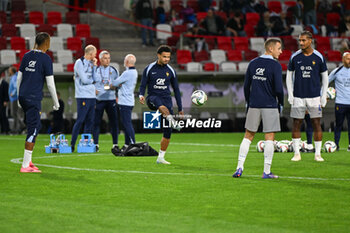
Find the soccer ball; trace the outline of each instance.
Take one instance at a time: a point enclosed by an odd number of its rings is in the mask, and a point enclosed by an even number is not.
[[[333,100],[331,99],[335,99],[336,95],[336,91],[335,88],[331,87],[328,87],[327,92],[327,98]]]
[[[198,106],[200,106],[204,105],[207,100],[207,96],[205,92],[201,90],[197,90],[193,92],[191,96],[192,103]]]
[[[256,148],[258,152],[264,152],[264,147],[265,145],[263,140],[260,140],[257,144]]]
[[[286,140],[282,140],[280,141],[279,141],[277,145],[279,153],[280,152],[284,152],[282,153],[287,152],[289,151],[289,147],[290,141]]]
[[[331,153],[335,152],[337,148],[336,144],[332,141],[326,141],[324,144],[324,148],[325,152],[330,153]]]

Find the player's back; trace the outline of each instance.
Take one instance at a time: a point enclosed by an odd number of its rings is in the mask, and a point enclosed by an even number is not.
[[[45,78],[47,76],[53,75],[53,71],[51,58],[46,54],[38,50],[32,50],[24,55],[19,69],[22,73],[22,79],[20,87],[19,96],[24,97],[28,99],[38,100],[42,100],[42,96],[43,96],[42,92]]]
[[[263,55],[257,58],[256,58],[250,62],[246,75],[245,82],[245,91],[249,89],[249,107],[258,108],[273,108],[277,107],[277,103],[276,98],[278,94],[283,93],[282,78],[282,72],[280,64],[276,61],[269,55]]]

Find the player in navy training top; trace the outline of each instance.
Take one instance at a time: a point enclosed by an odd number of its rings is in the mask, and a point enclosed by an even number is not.
[[[43,97],[43,92],[42,92],[45,79],[46,79],[48,89],[52,97],[54,104],[53,109],[58,110],[60,106],[57,97],[53,74],[53,67],[51,59],[45,52],[50,48],[50,36],[46,33],[38,33],[35,39],[35,45],[34,49],[24,55],[20,66],[17,78],[17,85],[19,96],[19,105],[23,108],[25,115],[27,130],[27,135],[25,145],[24,157],[22,166],[20,172],[42,172],[31,162],[33,149],[35,144],[35,140],[41,126],[40,120],[41,108],[41,101]]]
[[[300,34],[299,39],[300,49],[291,56],[288,67],[286,81],[288,93],[288,101],[291,105],[291,116],[293,120],[292,139],[293,141],[294,157],[290,160],[295,161],[301,161],[300,150],[300,137],[301,139],[300,128],[305,116],[305,112],[308,111],[311,119],[314,131],[315,153],[315,160],[321,162],[325,160],[321,157],[322,131],[320,121],[322,114],[322,108],[327,104],[328,73],[325,60],[321,53],[312,48],[312,33],[305,31]]]
[[[237,178],[241,176],[244,168],[244,163],[249,150],[250,145],[257,131],[261,121],[263,122],[263,131],[265,134],[264,161],[264,170],[262,178],[279,178],[270,171],[274,152],[274,133],[280,131],[280,116],[279,111],[281,111],[283,107],[283,100],[282,69],[280,64],[274,59],[278,59],[282,52],[281,45],[281,41],[278,39],[272,38],[265,41],[265,54],[251,61],[246,72],[244,86],[244,93],[248,109],[245,126],[246,130],[245,135],[240,146],[239,152],[237,169],[233,176],[233,177]]]
[[[171,48],[166,45],[162,45],[158,48],[157,53],[158,59],[146,67],[143,73],[141,82],[139,99],[141,104],[145,104],[145,89],[148,88],[148,95],[146,99],[147,104],[150,108],[150,109],[159,111],[170,123],[173,128],[180,130],[181,128],[175,121],[173,117],[172,102],[170,87],[170,84],[174,91],[176,101],[178,107],[179,115],[183,116],[181,97],[176,74],[173,68],[169,64],[171,53]],[[163,136],[161,140],[161,146],[157,160],[157,163],[166,164],[171,164],[164,159],[165,153],[170,141],[171,133],[171,128],[163,128]]]

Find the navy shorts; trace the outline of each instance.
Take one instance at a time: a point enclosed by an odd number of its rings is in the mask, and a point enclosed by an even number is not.
[[[168,108],[169,112],[173,115],[172,103],[172,99],[171,96],[163,96],[165,97],[157,96],[147,96],[146,101],[146,102],[148,106],[151,110],[156,110],[161,106],[163,105]],[[172,128],[163,128],[163,137],[169,139],[170,139],[172,131]]]
[[[19,101],[22,108],[25,114],[25,121],[27,128],[27,134],[26,141],[29,142],[34,143],[35,139],[38,134],[41,127],[40,114],[41,116],[41,101],[33,100],[29,100],[22,97],[19,97]]]

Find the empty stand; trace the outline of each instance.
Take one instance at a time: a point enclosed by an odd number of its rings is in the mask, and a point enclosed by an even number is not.
[[[186,64],[186,70],[189,72],[201,72],[202,70],[202,64],[199,62],[190,62]]]
[[[186,64],[189,62],[192,62],[192,56],[190,51],[188,50],[177,50],[176,57],[177,55],[177,63],[181,65]]]
[[[54,25],[61,24],[62,22],[62,16],[60,12],[55,11],[51,11],[47,13],[47,24]]]
[[[40,32],[45,32],[49,34],[51,36],[53,36],[55,32],[55,29],[52,25],[48,24],[42,24],[38,26],[36,31],[38,32],[36,33]]]
[[[264,51],[264,45],[265,41],[264,38],[260,37],[251,37],[250,39],[249,37],[250,45],[250,49],[255,51],[259,52],[259,53]]]
[[[240,50],[230,50],[228,51],[227,52],[227,60],[230,61],[234,61],[239,62],[243,60],[242,51]]]
[[[44,16],[42,12],[38,11],[33,11],[29,12],[29,23],[36,24],[44,24]]]
[[[287,49],[295,52],[296,51],[300,48],[299,47],[297,40],[292,37],[284,37],[282,40],[284,47],[284,49]]]
[[[330,50],[327,53],[327,59],[328,61],[337,62],[341,62],[342,60],[342,55],[340,51]]]
[[[6,12],[2,11],[0,11],[0,24],[6,24],[7,22],[7,17]]]
[[[20,36],[23,37],[34,37],[36,36],[36,32],[35,25],[30,23],[24,23],[26,24],[21,24],[20,27]]]
[[[26,46],[25,39],[22,37],[11,37],[10,42],[12,51],[13,50],[26,50]]]
[[[89,37],[91,36],[90,31],[90,26],[87,24],[77,24],[76,27],[76,35],[74,36],[79,37]]]
[[[281,13],[282,9],[282,5],[280,1],[268,1],[268,6],[267,6],[270,12]]]
[[[241,72],[246,72],[247,68],[248,68],[249,62],[242,62],[238,63],[238,70]]]
[[[22,24],[26,22],[25,19],[25,15],[23,11],[12,11],[11,14],[11,23],[14,24]]]
[[[52,51],[56,51],[63,50],[63,39],[60,37],[51,37],[50,44],[50,48]]]
[[[66,69],[67,72],[74,72],[74,63],[69,63],[71,64],[67,64]]]
[[[100,41],[98,37],[88,37],[86,38],[85,39],[85,46],[91,44],[95,46],[99,51],[100,47]]]
[[[69,24],[74,24],[72,25],[80,24],[80,15],[78,11],[67,11],[65,15],[65,22]]]
[[[172,30],[171,26],[168,24],[157,24],[156,27],[157,30],[160,30],[170,32],[170,33],[163,32],[159,31],[156,32],[156,38],[159,40],[167,40],[167,38],[172,36],[171,34]]]
[[[249,41],[247,37],[234,37],[234,45],[236,50],[248,50],[249,48]]]
[[[7,42],[6,38],[2,37],[0,37],[0,50],[8,49],[7,48]]]
[[[187,30],[187,25],[185,24],[183,25],[175,25],[173,28],[173,32],[180,33],[186,32]]]
[[[257,25],[260,19],[260,15],[257,13],[253,13],[253,12],[251,13],[249,12],[245,14],[246,19],[246,23],[255,26]]]
[[[6,49],[7,50],[1,50],[0,53],[0,64],[6,65],[10,65],[15,64],[17,63],[16,58],[16,54],[14,50],[10,50]]]
[[[60,63],[53,63],[53,71],[54,73],[59,72],[64,72],[63,65]]]
[[[217,71],[218,69],[218,64],[216,64],[212,62],[206,62],[205,64],[204,62],[203,69],[205,71]]]
[[[227,50],[225,51],[229,50],[232,50],[232,42],[231,37],[225,37],[219,36],[221,37],[217,37],[217,43],[218,49]]]
[[[221,64],[219,63],[226,61],[226,57],[225,52],[226,51],[218,49],[214,49],[210,51],[210,53],[211,61],[217,64]]]
[[[26,1],[24,0],[12,0],[11,3],[12,11],[22,11],[22,12],[27,10],[26,7]]]
[[[60,63],[64,65],[70,64],[73,63],[73,58],[72,51],[68,50],[60,50],[58,51],[57,52],[57,57],[58,63]]]
[[[237,67],[235,63],[233,62],[222,62],[220,65],[220,70],[224,72],[233,72],[237,71]]]
[[[3,24],[2,27],[2,36],[5,37],[10,37],[17,36],[17,29],[15,25],[13,24]]]
[[[216,43],[215,44],[215,39],[213,38],[205,38],[205,41],[208,45],[209,50],[215,49]]]
[[[278,60],[284,62],[288,62],[290,60],[292,53],[291,51],[287,50],[283,50],[281,55],[280,55]]]
[[[316,38],[315,38],[317,46],[318,51],[319,50],[321,49],[322,51],[326,51],[331,50],[330,42],[328,37],[318,37]]]
[[[57,36],[65,39],[69,37],[73,37],[73,32],[72,25],[70,24],[58,24],[57,27]]]
[[[68,38],[67,39],[67,49],[75,51],[77,51],[81,49],[82,49],[82,42],[80,37],[70,37]]]
[[[193,54],[194,60],[196,62],[208,61],[209,59],[209,54],[206,50],[202,50],[199,52],[195,51]]]
[[[249,61],[254,59],[259,56],[258,52],[253,50],[245,50],[244,53],[244,57],[246,61]]]

